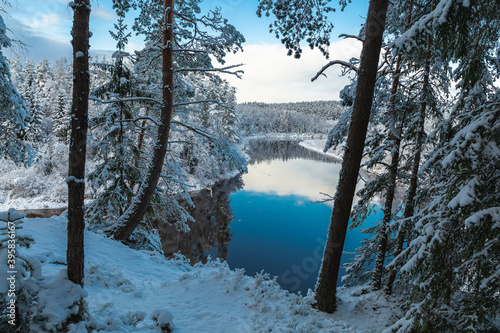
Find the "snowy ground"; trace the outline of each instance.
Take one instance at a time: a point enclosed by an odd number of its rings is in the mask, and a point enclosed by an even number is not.
[[[311,308],[312,295],[303,297],[283,291],[276,283],[265,276],[248,277],[240,270],[230,270],[225,263],[213,262],[203,266],[192,267],[181,258],[167,261],[160,253],[134,250],[103,235],[87,231],[85,235],[85,288],[89,316],[86,324],[97,330],[117,332],[161,332],[152,318],[160,316],[161,320],[171,322],[175,332],[301,332],[380,332],[400,315],[395,302],[382,293],[363,293],[363,289],[341,289],[339,295],[340,299],[338,311],[332,315],[321,313]],[[56,284],[65,273],[66,226],[67,221],[64,215],[47,219],[24,219],[23,232],[35,235],[35,244],[23,253],[38,258],[42,263],[42,276],[48,286]],[[46,312],[56,317],[70,310],[61,305],[65,297],[55,294],[50,300]],[[81,327],[71,326],[72,331],[86,331]]]

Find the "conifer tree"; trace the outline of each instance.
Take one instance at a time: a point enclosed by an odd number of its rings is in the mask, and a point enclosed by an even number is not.
[[[29,111],[13,83],[11,78],[10,69],[6,59],[1,50],[12,45],[10,38],[6,35],[7,29],[2,16],[0,14],[0,111],[0,139],[3,143],[0,147],[0,156],[9,158],[18,163],[30,163],[32,156],[32,152],[31,147],[24,143],[18,138],[18,134],[25,131],[31,119]],[[3,8],[0,7],[0,13],[3,13]]]
[[[66,93],[61,87],[57,92],[57,98],[55,106],[54,115],[53,113],[54,126],[53,130],[54,134],[58,140],[64,143],[68,143],[70,119],[69,110],[69,105],[66,97]]]
[[[220,69],[214,68],[210,55],[223,64],[223,59],[227,52],[239,50],[244,40],[240,33],[221,16],[220,9],[210,12],[206,15],[200,16],[199,1],[177,1],[167,0],[161,4],[154,1],[148,1],[130,2],[135,5],[140,5],[141,10],[134,26],[136,30],[146,34],[148,47],[144,53],[152,56],[151,63],[157,59],[159,50],[162,55],[162,77],[160,113],[157,136],[154,142],[151,162],[135,198],[110,232],[118,239],[126,240],[144,218],[150,203],[155,194],[165,160],[170,132],[170,126],[175,106],[179,112],[191,104],[197,104],[202,101],[187,101],[192,95],[183,77],[188,73],[195,72],[208,73],[220,71],[239,75],[239,71],[232,71],[233,65]],[[199,129],[179,120],[175,120],[176,126],[181,126],[207,138],[212,139],[210,135]],[[167,174],[169,178],[173,177],[168,172],[176,173],[179,167],[174,164],[166,164],[169,168]],[[166,200],[177,206],[175,198],[166,197]],[[162,46],[156,43],[162,39]]]
[[[116,31],[110,31],[111,37],[117,41],[117,50],[113,55],[115,61],[111,69],[111,77],[109,81],[95,89],[91,94],[104,100],[108,98],[117,100],[108,104],[101,113],[91,120],[92,131],[99,130],[101,134],[92,148],[96,157],[100,162],[88,177],[91,186],[97,197],[89,206],[87,213],[88,222],[93,225],[102,224],[107,227],[113,223],[122,214],[134,195],[134,187],[141,179],[141,174],[136,165],[139,153],[133,134],[136,127],[132,121],[135,111],[132,105],[118,100],[133,97],[134,80],[128,67],[125,63],[130,56],[124,49],[131,34],[126,31],[127,27],[124,23],[126,11],[122,8],[117,8],[118,21],[114,26]]]
[[[372,103],[378,63],[382,42],[388,5],[388,1],[382,0],[371,0],[369,6],[361,59],[358,71],[362,74],[358,78],[356,92],[350,117],[350,124],[345,153],[343,159],[341,172],[334,201],[334,207],[326,246],[316,288],[316,304],[319,309],[330,313],[336,310],[336,286],[349,218],[359,171]],[[317,47],[326,54],[329,43],[329,36],[332,26],[326,19],[325,13],[332,11],[331,7],[327,6],[328,1],[320,1],[314,4],[307,1],[296,0],[291,2],[273,1],[260,1],[258,15],[274,13],[277,21],[271,26],[276,33],[277,37],[283,36],[282,41],[289,50],[290,55],[294,53],[296,57],[300,57],[301,50],[300,41],[305,38],[311,47]],[[345,6],[347,2],[340,2]]]

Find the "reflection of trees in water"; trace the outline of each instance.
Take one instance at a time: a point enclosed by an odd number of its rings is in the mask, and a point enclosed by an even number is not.
[[[191,230],[187,233],[179,232],[174,227],[167,223],[159,223],[158,228],[161,239],[164,252],[167,257],[171,257],[175,253],[179,252],[186,256],[190,260],[192,264],[199,262],[206,262],[208,256],[216,249],[217,251],[216,256],[225,260],[228,254],[228,245],[231,240],[230,227],[230,223],[234,218],[233,212],[230,206],[230,194],[244,186],[240,175],[229,180],[223,181],[216,184],[211,189],[205,189],[195,192],[191,196],[196,207],[188,207],[185,203],[181,203],[196,222],[188,223]]]
[[[179,202],[197,222],[189,222],[190,231],[186,233],[177,231],[175,227],[167,223],[158,223],[158,229],[162,242],[162,246],[166,256],[170,257],[175,253],[179,252],[186,256],[193,264],[199,262],[206,262],[208,255],[216,256],[223,259],[227,259],[229,242],[231,241],[230,224],[234,218],[233,212],[230,205],[230,194],[244,187],[240,176],[228,180],[219,182],[210,189],[205,189],[192,193],[191,197],[195,207],[190,207],[184,202]],[[326,162],[338,162],[334,159],[299,146],[298,141],[263,141],[251,140],[247,144],[251,158],[250,164],[260,163],[279,159],[285,161],[296,159],[302,159]]]
[[[332,157],[321,154],[307,149],[299,145],[299,141],[278,141],[256,140],[249,140],[247,145],[251,159],[249,164],[257,164],[263,162],[279,159],[286,161],[296,159],[302,159],[326,162],[338,162],[338,160]]]

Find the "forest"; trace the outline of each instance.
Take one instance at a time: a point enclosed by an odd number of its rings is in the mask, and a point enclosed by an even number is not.
[[[352,5],[349,1],[259,0],[255,15],[273,19],[268,29],[283,45],[283,51],[300,63],[304,48],[317,49],[326,57],[311,81],[324,80],[331,67],[340,67],[350,83],[340,91],[339,100],[280,103],[237,102],[237,90],[226,77],[245,78],[244,65],[225,62],[229,54],[244,52],[245,36],[222,13],[220,6],[203,13],[203,0],[112,0],[116,21],[109,33],[116,43],[111,57],[90,57],[92,0],[70,1],[73,58],[35,61],[2,54],[16,43],[3,19],[12,4],[0,1],[0,243],[1,263],[0,331],[5,332],[407,332],[497,332],[500,328],[500,1],[469,0],[371,0],[358,35],[342,34],[363,46],[358,57],[340,61],[331,47],[334,24],[329,15]],[[328,204],[332,215],[317,248],[306,251],[302,266],[289,267],[299,286],[305,271],[318,279],[306,294],[286,289],[281,280],[264,271],[252,273],[232,265],[231,244],[238,242],[237,192],[250,185],[252,171],[264,170],[260,182],[267,184],[270,169],[258,169],[259,165],[269,165],[273,154],[283,161],[303,159],[339,164],[338,183],[315,204]],[[26,211],[61,207],[60,216],[29,218]],[[133,32],[144,37],[145,47],[132,53],[125,51]],[[355,251],[347,254],[348,237],[356,231],[363,235]],[[275,244],[290,230],[267,226]],[[320,147],[321,152],[297,153],[290,140],[308,149]],[[135,15],[133,26],[126,25],[126,16]],[[260,243],[246,245],[258,254]],[[253,200],[246,199],[242,205],[250,209]]]

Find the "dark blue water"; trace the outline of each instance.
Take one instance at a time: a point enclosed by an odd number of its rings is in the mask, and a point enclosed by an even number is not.
[[[227,261],[232,268],[245,268],[247,274],[252,275],[263,270],[273,276],[277,276],[282,287],[290,291],[306,293],[309,288],[314,289],[322,258],[332,211],[331,204],[310,202],[324,199],[320,192],[332,194],[332,189],[336,188],[340,164],[316,160],[298,158],[285,161],[279,159],[262,161],[249,166],[249,174],[243,176],[244,187],[231,195],[231,207],[235,218],[231,224],[232,240],[229,245]],[[344,251],[353,252],[365,236],[357,229],[348,231]],[[374,221],[382,217],[380,211],[370,219]],[[341,276],[346,274],[342,266],[338,282],[341,286]],[[344,253],[342,264],[349,260],[350,256]]]
[[[320,192],[333,195],[338,181],[340,165],[337,161],[320,154],[309,151],[292,142],[269,142],[256,144],[250,147],[251,160],[247,174],[216,184],[212,188],[193,193],[192,198],[196,208],[185,207],[197,222],[189,224],[191,231],[187,233],[177,232],[174,227],[164,223],[158,225],[164,252],[168,257],[179,251],[193,263],[206,261],[209,256],[225,259],[231,268],[244,268],[248,275],[252,275],[263,270],[273,276],[277,276],[282,287],[292,292],[307,293],[307,289],[314,289],[322,258],[332,211],[331,202],[321,203],[313,203],[326,198]],[[344,251],[353,253],[364,237],[358,229],[348,231]],[[379,211],[362,226],[366,227],[382,217]],[[346,270],[342,267],[337,285],[342,285],[340,280]],[[344,254],[342,258],[342,264],[347,262],[351,256]]]

